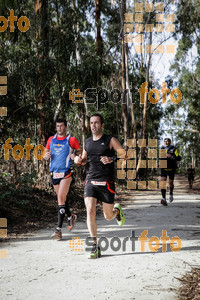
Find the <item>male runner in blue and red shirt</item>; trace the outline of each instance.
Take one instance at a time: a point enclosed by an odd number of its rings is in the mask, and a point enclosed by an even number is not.
[[[76,215],[71,214],[68,206],[68,202],[66,199],[72,180],[72,169],[71,171],[72,161],[71,156],[74,148],[79,155],[81,152],[80,144],[76,138],[66,134],[67,124],[65,119],[57,119],[56,126],[57,134],[49,138],[47,142],[46,149],[45,159],[51,158],[50,166],[49,167],[51,174],[52,183],[55,191],[57,195],[58,205],[58,225],[55,231],[52,236],[52,238],[57,239],[62,239],[62,230],[61,230],[64,218],[66,211],[68,218],[68,230],[72,229],[74,225],[74,221],[76,220]]]

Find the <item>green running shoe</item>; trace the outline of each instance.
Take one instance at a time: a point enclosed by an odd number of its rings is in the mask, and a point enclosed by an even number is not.
[[[101,251],[99,246],[98,248],[96,244],[94,244],[91,252],[88,258],[90,259],[94,259],[102,257],[101,256]]]
[[[121,204],[116,204],[115,203],[114,208],[118,209],[119,213],[116,217],[118,225],[121,226],[123,226],[125,222],[125,217],[122,211],[122,209],[120,205]]]

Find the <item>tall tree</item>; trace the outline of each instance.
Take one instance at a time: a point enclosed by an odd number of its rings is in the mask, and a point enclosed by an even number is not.
[[[101,80],[102,72],[102,65],[103,47],[103,41],[101,33],[101,9],[102,1],[100,0],[95,0],[96,7],[95,12],[96,33],[96,44],[98,60],[99,61],[97,77],[97,85],[100,86],[102,85],[102,78]]]
[[[49,31],[48,8],[48,0],[35,0],[35,6],[36,28],[36,37],[37,51],[38,63],[37,76],[36,89],[37,107],[39,116],[38,133],[39,138],[41,144],[45,145],[48,135],[46,126],[45,109],[44,104],[50,101],[50,88],[49,83],[46,79],[48,72],[48,68],[49,46]]]
[[[178,47],[174,61],[170,69],[174,72],[174,77],[177,86],[182,93],[181,110],[179,109],[180,105],[175,106],[173,105],[169,106],[166,112],[168,116],[174,114],[176,117],[172,119],[172,126],[177,128],[176,133],[177,138],[180,142],[180,146],[185,162],[191,163],[188,158],[198,161],[200,156],[199,146],[200,140],[200,107],[199,103],[200,83],[200,28],[199,30],[200,18],[199,14],[200,8],[200,4],[198,0],[189,0],[188,2],[180,1],[177,5],[177,9],[176,14],[177,18],[176,27],[175,38],[178,39]]]
[[[126,0],[123,0],[122,2],[121,13],[121,46],[122,66],[122,113],[123,123],[124,141],[125,147],[127,146],[128,132],[128,118],[127,105],[126,86],[128,78],[127,79],[128,72],[129,71],[125,69],[128,68],[128,63],[126,63],[126,54],[127,56],[126,48],[124,30],[124,19],[126,11]]]

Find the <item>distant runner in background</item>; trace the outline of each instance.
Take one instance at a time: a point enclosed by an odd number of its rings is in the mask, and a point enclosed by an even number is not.
[[[192,189],[193,184],[194,180],[195,169],[191,166],[193,165],[190,165],[190,168],[187,169],[188,179],[189,184],[189,188]]]
[[[47,142],[46,149],[45,160],[51,158],[50,166],[49,167],[51,174],[52,183],[55,191],[57,195],[58,207],[58,223],[57,227],[55,231],[52,235],[52,238],[60,240],[62,237],[62,231],[61,229],[63,224],[65,213],[67,213],[68,219],[68,230],[72,229],[77,216],[71,213],[68,206],[67,196],[72,180],[72,161],[71,157],[73,149],[75,149],[78,155],[82,152],[78,141],[76,138],[66,134],[67,124],[65,119],[57,119],[56,124],[56,128],[57,134],[49,138]]]
[[[167,153],[167,169],[161,168],[161,181],[167,181],[167,176],[169,176],[169,180],[170,192],[169,201],[172,202],[173,202],[174,199],[173,198],[174,180],[175,174],[177,167],[177,161],[179,161],[181,160],[181,156],[180,156],[176,147],[171,145],[171,139],[167,138],[165,138],[164,141],[164,146],[161,147],[161,149],[165,149]],[[164,204],[162,205],[167,206],[168,205],[166,199],[166,189],[161,189],[162,198],[161,200],[161,204]]]

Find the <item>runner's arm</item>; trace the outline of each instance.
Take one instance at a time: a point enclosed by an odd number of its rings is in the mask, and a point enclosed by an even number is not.
[[[82,156],[80,152],[79,155],[74,158],[74,162],[79,165],[85,165],[87,162],[87,153],[85,149],[84,149],[82,153]]]
[[[81,165],[85,165],[87,162],[87,153],[85,149],[84,149],[81,157],[82,159]]]
[[[75,155],[74,152],[71,156],[71,159],[74,160],[76,156],[76,155],[80,155],[82,152],[82,148],[81,148],[79,143],[77,139],[74,137],[70,137],[69,142],[70,147],[75,150]]]
[[[114,149],[117,153],[121,154],[123,153],[119,150],[124,150],[122,146],[118,140],[116,138],[112,137],[110,141],[110,149]],[[116,160],[115,157],[113,157],[101,156],[101,157],[100,161],[104,164],[108,164],[111,163]],[[124,153],[125,155],[125,150]]]
[[[111,150],[113,148],[117,153],[121,153],[123,152],[119,150],[124,150],[123,146],[122,146],[118,140],[116,138],[112,137],[110,142],[110,146]]]
[[[82,152],[82,148],[80,147],[77,149],[75,149],[75,152],[78,157]]]
[[[179,154],[177,149],[175,149],[174,155],[175,153],[175,158],[177,161],[181,161],[182,158],[181,157]]]
[[[44,159],[47,160],[50,158],[51,158],[50,144],[53,138],[53,136],[52,136],[48,139],[47,144],[45,150],[45,152]]]
[[[51,151],[49,149],[45,148],[45,152],[44,159],[47,160],[50,158],[51,158]]]

